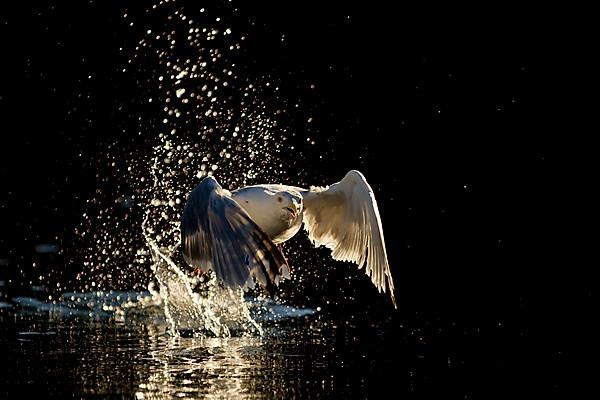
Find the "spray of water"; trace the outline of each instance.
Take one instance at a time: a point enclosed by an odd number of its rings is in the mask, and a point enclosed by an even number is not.
[[[202,296],[195,291],[179,254],[180,216],[187,194],[205,176],[216,175],[226,187],[236,187],[259,180],[276,180],[285,172],[279,155],[289,132],[277,122],[284,109],[278,101],[278,86],[265,77],[255,78],[236,63],[245,38],[229,25],[235,13],[234,7],[222,7],[216,12],[202,8],[185,8],[174,1],[162,0],[135,18],[124,11],[122,20],[130,25],[147,24],[148,28],[136,44],[122,72],[136,80],[144,102],[143,111],[129,113],[127,118],[136,118],[137,132],[126,132],[125,137],[136,136],[125,152],[122,143],[114,143],[107,151],[108,167],[107,188],[99,188],[78,230],[84,243],[83,269],[77,278],[83,291],[106,289],[122,286],[140,290],[151,284],[158,288],[154,294],[161,302],[172,333],[190,330],[218,336],[228,336],[235,332],[261,333],[261,328],[251,317],[241,291],[221,287],[213,278],[204,283]]]

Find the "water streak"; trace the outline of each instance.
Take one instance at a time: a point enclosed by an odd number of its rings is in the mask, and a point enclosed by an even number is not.
[[[240,333],[261,334],[262,328],[251,316],[242,291],[224,288],[212,277],[200,284],[202,295],[198,293],[179,252],[180,216],[187,194],[205,176],[216,175],[225,186],[236,186],[279,178],[285,172],[278,153],[286,141],[287,129],[278,123],[278,118],[285,110],[278,98],[277,82],[250,74],[237,61],[246,36],[234,28],[235,7],[228,5],[214,9],[181,5],[176,1],[160,1],[140,15],[124,11],[123,21],[133,27],[146,24],[133,48],[122,50],[131,53],[123,72],[136,81],[151,113],[128,112],[124,119],[137,121],[137,132],[123,132],[132,144],[125,153],[122,143],[113,143],[107,151],[109,176],[101,177],[108,187],[99,189],[89,205],[84,222],[78,231],[88,250],[83,255],[84,270],[77,276],[83,291],[124,287],[139,290],[156,281],[158,290],[150,290],[162,306],[172,334],[188,331],[222,337]]]

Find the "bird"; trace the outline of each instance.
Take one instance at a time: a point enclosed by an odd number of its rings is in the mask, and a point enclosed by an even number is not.
[[[271,295],[282,278],[290,279],[290,266],[283,252],[283,243],[295,236],[303,227],[314,247],[324,246],[329,249],[334,260],[351,262],[364,269],[379,293],[389,292],[392,303],[397,309],[393,280],[388,260],[380,215],[374,193],[363,174],[356,170],[350,170],[339,182],[326,186],[312,186],[308,189],[282,184],[263,184],[247,186],[230,191],[222,187],[214,176],[207,176],[188,194],[181,218],[181,246],[184,259],[196,272],[203,273],[211,270],[224,285],[230,287],[254,288],[256,281]]]

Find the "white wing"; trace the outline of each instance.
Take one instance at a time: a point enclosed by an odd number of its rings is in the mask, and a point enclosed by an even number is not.
[[[279,249],[240,206],[230,197],[230,193],[222,188],[213,177],[207,177],[189,195],[182,215],[181,232],[182,251],[185,259],[188,263],[205,271],[212,269],[220,280],[229,286],[242,286],[254,284],[248,277],[254,276],[271,294],[274,290],[273,284],[278,282],[282,267],[287,267],[287,262]]]
[[[360,172],[354,170],[347,173],[341,181],[326,188],[312,188],[308,191],[302,193],[304,198],[304,226],[308,233],[309,237],[315,246],[325,246],[332,250],[332,257],[337,260],[355,262],[360,268],[366,266],[365,271],[380,293],[389,290],[394,307],[396,307],[393,281],[388,262],[381,221],[376,201],[372,190],[364,177]]]

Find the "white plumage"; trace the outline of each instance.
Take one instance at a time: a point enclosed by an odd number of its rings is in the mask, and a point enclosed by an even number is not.
[[[253,286],[253,277],[271,293],[280,276],[287,277],[289,267],[286,260],[277,244],[287,241],[298,232],[303,224],[314,246],[325,246],[331,250],[333,259],[352,262],[364,269],[380,293],[389,291],[394,306],[396,306],[393,281],[388,261],[380,216],[373,192],[363,175],[353,169],[339,182],[327,187],[312,187],[308,189],[284,185],[259,185],[244,187],[232,192],[223,189],[212,176],[204,179],[189,195],[182,217],[182,250],[187,262],[204,271],[213,270],[226,285]]]

